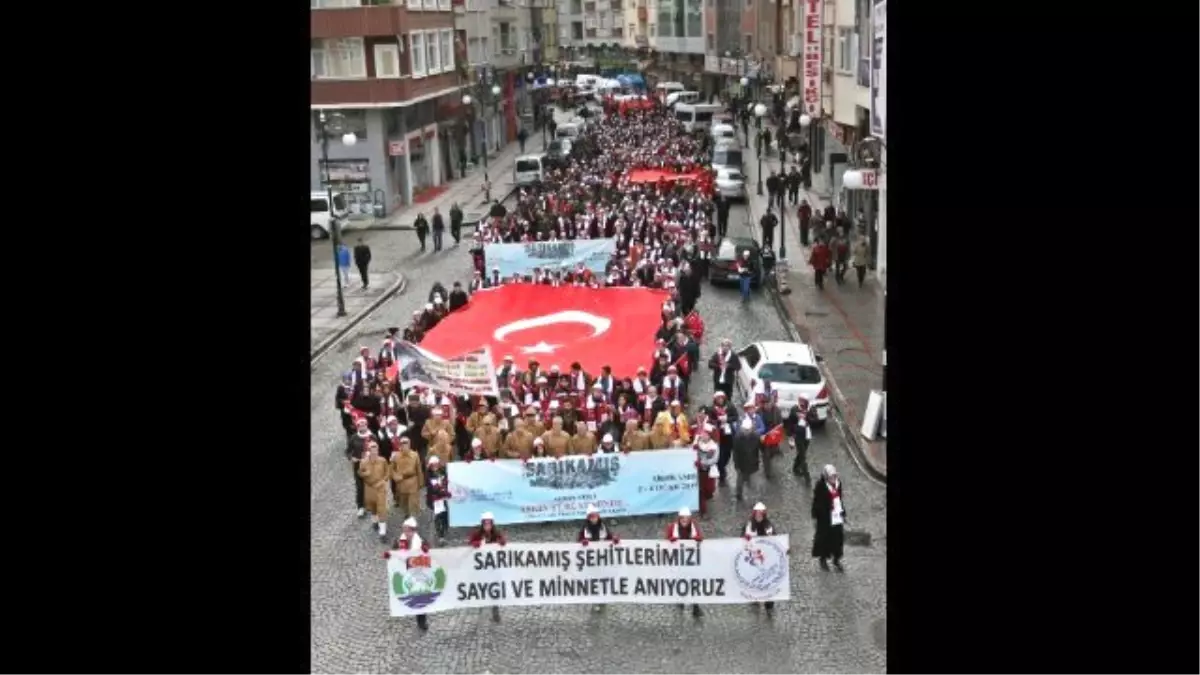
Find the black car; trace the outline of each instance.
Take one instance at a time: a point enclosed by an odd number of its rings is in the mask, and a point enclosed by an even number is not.
[[[751,280],[752,287],[761,285],[764,275],[763,255],[758,242],[748,237],[722,238],[716,253],[709,266],[709,279],[711,284],[726,283],[738,283],[739,275],[737,269],[737,261],[744,260],[743,256],[745,252],[749,251],[749,261],[754,274]]]

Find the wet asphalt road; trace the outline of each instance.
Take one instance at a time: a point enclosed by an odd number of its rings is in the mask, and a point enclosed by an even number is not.
[[[360,235],[373,248],[374,264],[401,270],[409,279],[408,289],[385,304],[314,365],[311,378],[311,656],[313,672],[533,673],[672,672],[692,673],[879,672],[885,671],[886,488],[872,482],[852,464],[835,424],[815,432],[808,459],[814,476],[825,463],[833,463],[843,474],[849,529],[870,532],[874,543],[868,547],[847,547],[846,574],[821,572],[807,554],[814,526],[808,516],[812,491],[789,473],[790,456],[776,461],[777,475],[769,484],[757,473],[744,505],[735,504],[731,491],[719,490],[702,528],[709,537],[739,535],[750,503],[765,501],[777,528],[792,535],[791,601],[779,605],[772,621],[747,606],[710,606],[699,621],[669,605],[618,605],[597,616],[587,606],[504,608],[502,622],[493,623],[487,610],[454,611],[431,615],[429,633],[421,635],[411,619],[392,619],[388,614],[382,547],[367,523],[355,518],[351,472],[342,455],[344,439],[332,401],[339,372],[346,369],[360,343],[377,349],[388,325],[403,326],[424,301],[433,282],[468,281],[471,263],[466,244],[420,255],[414,232],[349,233],[351,246]],[[787,334],[768,297],[758,296],[743,306],[735,289],[705,285],[698,307],[708,326],[701,348],[704,361],[722,337],[731,337],[736,347],[757,339],[787,340]],[[506,527],[512,541],[574,541],[574,522]],[[617,529],[624,538],[659,538],[668,516],[622,519]],[[313,266],[333,269],[328,241],[313,243]],[[711,380],[706,375],[695,379],[695,401],[711,400]],[[733,235],[744,227],[745,211],[736,207],[730,218]],[[464,530],[451,530],[449,545],[465,544]],[[388,531],[397,532],[400,518],[392,516]],[[422,532],[429,530],[429,514],[422,515]]]

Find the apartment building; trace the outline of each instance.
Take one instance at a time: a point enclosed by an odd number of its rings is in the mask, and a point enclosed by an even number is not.
[[[628,49],[640,49],[649,47],[649,0],[625,0],[624,5],[623,22],[625,26],[623,30],[624,39],[622,46]]]
[[[576,49],[587,47],[619,47],[625,45],[626,13],[626,6],[637,0],[558,0],[557,13],[559,29],[559,43],[563,48]]]
[[[705,63],[705,43],[706,13],[712,13],[713,0],[651,0],[647,6],[649,47],[658,53],[655,65],[656,74],[659,78],[680,81],[697,88],[701,87]]]
[[[456,145],[452,126],[439,123],[447,111],[457,109],[460,96],[452,0],[311,0],[310,25],[311,107],[314,111],[310,136],[311,188],[322,189],[327,181],[362,204],[381,204],[386,212],[413,201],[413,194],[448,180]],[[322,158],[321,110],[328,116],[328,166]],[[353,132],[359,141],[351,147],[340,142],[345,132]]]

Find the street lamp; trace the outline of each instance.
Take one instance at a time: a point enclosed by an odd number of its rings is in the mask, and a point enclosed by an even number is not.
[[[501,88],[498,84],[494,84],[490,91],[492,96],[493,112],[492,110],[494,116],[498,116],[499,101],[499,97],[501,93]],[[496,151],[499,152],[501,148],[499,133],[495,139]]]
[[[761,197],[764,193],[763,187],[762,166],[762,160],[764,149],[761,142],[762,135],[759,135],[758,168],[757,195]],[[756,128],[761,129],[762,118],[766,115],[767,109],[764,104],[759,103],[754,106],[753,112],[756,120]]]
[[[328,208],[330,216],[330,236],[333,252],[337,307],[337,317],[346,317],[346,313],[341,276],[338,264],[338,252],[340,245],[340,223],[334,212],[334,203],[328,153],[331,126],[337,126],[332,117],[328,118],[323,110],[318,112],[321,131],[322,162],[324,166]],[[342,143],[348,147],[356,144],[357,138],[353,132],[347,132],[342,135]]]

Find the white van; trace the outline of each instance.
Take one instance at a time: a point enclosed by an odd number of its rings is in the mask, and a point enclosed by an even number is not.
[[[311,215],[310,234],[311,238],[316,240],[327,238],[331,234],[331,211],[329,207],[329,199],[327,191],[311,191],[310,196],[310,211]],[[332,211],[332,218],[339,220],[339,228],[346,217],[347,213],[347,205],[342,193],[333,193],[334,207]]]
[[[542,181],[544,173],[544,163],[545,153],[538,153],[540,154],[518,156],[514,164],[514,183],[519,186],[524,186]]]
[[[578,74],[574,83],[577,88],[582,89],[595,89],[598,84],[606,79],[594,74]]]
[[[577,140],[580,136],[582,132],[582,125],[577,122],[570,122],[558,125],[555,129],[554,136],[557,139]]]
[[[711,127],[714,115],[720,112],[724,108],[719,104],[695,104],[679,103],[674,108],[675,116],[682,122],[684,127],[689,133],[699,130],[707,130]]]
[[[656,94],[660,100],[664,100],[671,93],[686,91],[686,86],[679,82],[661,82],[656,85],[655,90]]]
[[[665,105],[669,108],[678,103],[696,103],[700,101],[701,97],[700,92],[694,91],[678,91],[667,94],[665,101]]]

